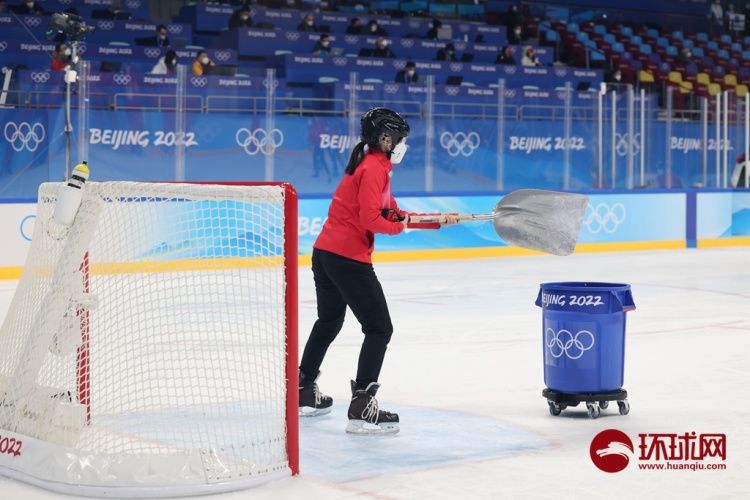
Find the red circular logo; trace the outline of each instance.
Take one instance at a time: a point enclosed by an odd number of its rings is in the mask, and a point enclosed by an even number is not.
[[[590,446],[590,455],[593,462],[600,470],[610,473],[619,472],[626,468],[633,454],[633,445],[631,440],[624,432],[614,429],[607,429],[597,434],[593,439]]]

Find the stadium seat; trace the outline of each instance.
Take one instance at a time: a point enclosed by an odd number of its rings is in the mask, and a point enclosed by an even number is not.
[[[710,83],[708,86],[708,91],[709,95],[714,96],[720,93],[721,91],[721,87],[719,84],[715,83]]]
[[[670,46],[670,41],[665,38],[661,37],[657,39],[657,45],[660,46],[665,47],[665,48]]]
[[[708,85],[711,83],[710,76],[706,73],[701,72],[696,75],[696,79],[699,84]]]
[[[705,32],[701,32],[696,35],[697,40],[703,41],[704,42],[708,42],[709,40],[708,36]]]
[[[672,32],[672,37],[675,39],[679,39],[679,40],[683,39],[683,32],[678,30]]]
[[[647,35],[652,38],[658,38],[660,35],[659,31],[656,29],[652,28],[647,30]]]
[[[748,88],[745,84],[741,84],[736,86],[736,95],[739,97],[745,97],[745,96],[748,92]]]
[[[682,46],[688,48],[693,48],[694,46],[694,41],[689,39],[685,39],[682,43]]]
[[[723,80],[725,85],[728,86],[736,87],[737,85],[737,79],[735,74],[726,74]]]
[[[676,57],[678,54],[677,48],[674,46],[669,46],[668,48],[667,46],[666,53],[670,56],[672,56]]]

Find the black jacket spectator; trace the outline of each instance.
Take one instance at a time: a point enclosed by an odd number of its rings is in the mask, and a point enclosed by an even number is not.
[[[371,57],[384,58],[395,58],[395,55],[388,46],[387,41],[381,37],[377,37],[375,48],[371,51]]]
[[[523,41],[523,35],[521,25],[513,27],[513,29],[508,31],[507,38],[509,45],[520,45]]]
[[[433,19],[431,28],[428,31],[425,38],[434,40],[438,38],[438,29],[442,26],[442,22],[438,19]]]
[[[514,65],[517,63],[513,55],[513,48],[508,46],[504,46],[498,54],[496,58],[496,64],[503,64]]]
[[[416,68],[414,62],[408,62],[405,67],[405,69],[398,72],[395,77],[395,83],[418,83],[419,77],[416,72]]]
[[[12,12],[21,15],[45,15],[46,13],[39,3],[35,2],[25,2],[25,1],[18,5],[11,8]]]
[[[170,47],[170,41],[167,35],[167,27],[163,25],[158,25],[155,36],[140,39],[136,40],[137,45],[153,46],[162,47]]]
[[[330,38],[328,34],[321,34],[319,40],[315,44],[312,51],[313,55],[330,55],[332,50],[330,46]]]
[[[437,52],[436,60],[443,61],[458,61],[455,53],[455,48],[453,44],[449,43],[442,49]]]
[[[298,31],[309,32],[314,32],[318,31],[318,29],[314,22],[314,18],[312,14],[307,14],[299,24],[297,28]]]
[[[253,21],[250,15],[250,8],[244,7],[233,13],[228,22],[228,29],[244,28],[248,28],[253,26]]]
[[[346,30],[346,34],[360,35],[363,31],[363,26],[360,19],[355,17],[351,20],[349,25],[348,25]]]
[[[369,20],[367,27],[363,34],[374,36],[378,36],[387,37],[388,35],[387,31],[382,28],[377,22],[376,20]]]

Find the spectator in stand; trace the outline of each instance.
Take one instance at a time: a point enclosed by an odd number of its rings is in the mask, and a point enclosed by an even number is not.
[[[312,52],[315,55],[323,56],[330,55],[332,50],[330,46],[330,36],[327,34],[321,34],[318,41],[314,45]]]
[[[19,15],[44,15],[45,13],[44,9],[35,1],[22,1],[20,4],[12,8],[12,12]]]
[[[513,47],[507,45],[502,47],[496,58],[495,64],[516,65],[517,63],[514,57],[514,51]]]
[[[253,21],[250,14],[250,7],[244,6],[233,13],[228,22],[228,29],[244,28],[248,28],[253,26]]]
[[[714,0],[710,7],[708,15],[709,21],[709,28],[712,33],[723,33],[724,15],[722,6],[720,0]]]
[[[622,74],[620,69],[616,69],[611,72],[608,72],[605,77],[605,83],[608,83],[617,85],[622,84]]]
[[[683,47],[680,52],[676,59],[679,64],[686,66],[692,63],[692,53],[689,47]]]
[[[72,56],[72,50],[64,43],[57,43],[54,50],[51,55],[51,71],[63,71],[70,65]]]
[[[369,20],[368,24],[364,34],[373,35],[371,36],[387,37],[388,33],[380,26],[376,20]]]
[[[431,27],[428,31],[425,38],[428,39],[434,40],[438,38],[438,30],[442,27],[442,23],[439,19],[435,18],[432,21]]]
[[[158,25],[156,29],[156,34],[152,37],[144,38],[142,43],[139,40],[139,44],[151,46],[164,47],[170,47],[170,41],[167,36],[167,27],[164,25]]]
[[[198,53],[193,63],[192,68],[193,75],[198,76],[202,76],[206,75],[210,73],[211,69],[214,65],[213,61],[209,58],[207,53],[204,49],[198,52]]]
[[[458,61],[455,52],[455,46],[451,43],[447,43],[443,49],[438,50],[436,57],[436,60],[443,61]]]
[[[541,63],[538,58],[533,47],[531,46],[526,46],[524,49],[523,58],[522,56],[521,64],[525,66],[541,66]]]
[[[362,21],[356,17],[351,20],[349,25],[347,26],[346,33],[347,34],[359,35],[362,34],[363,28]]]
[[[161,57],[151,71],[151,74],[164,75],[174,75],[177,63],[177,53],[173,50],[169,50],[165,55]]]
[[[372,50],[371,57],[386,58],[395,58],[396,56],[388,46],[387,40],[380,35],[376,40],[375,44],[375,48]]]
[[[299,24],[297,28],[298,31],[308,32],[314,32],[318,31],[318,29],[314,22],[314,18],[313,14],[309,13],[304,16],[303,20]]]
[[[416,66],[414,62],[411,61],[407,62],[404,70],[397,72],[395,79],[395,83],[418,83],[419,77],[416,71]]]
[[[131,15],[129,13],[122,10],[121,0],[112,0],[111,4],[105,12],[107,14],[102,18],[121,20],[126,20],[130,19]]]
[[[523,36],[522,29],[520,25],[513,27],[513,30],[508,31],[508,43],[511,45],[520,45],[523,41]]]
[[[523,17],[519,9],[518,5],[511,5],[511,6],[505,15],[505,21],[507,33],[512,33],[517,26],[521,26],[523,23]]]

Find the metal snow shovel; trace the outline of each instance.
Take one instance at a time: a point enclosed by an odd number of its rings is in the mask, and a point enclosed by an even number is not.
[[[517,246],[562,256],[571,254],[574,250],[589,198],[584,195],[532,189],[521,189],[508,194],[499,201],[490,214],[458,214],[460,222],[471,221],[492,220],[496,232],[505,242]],[[422,223],[446,223],[445,215],[412,215],[409,222]]]

